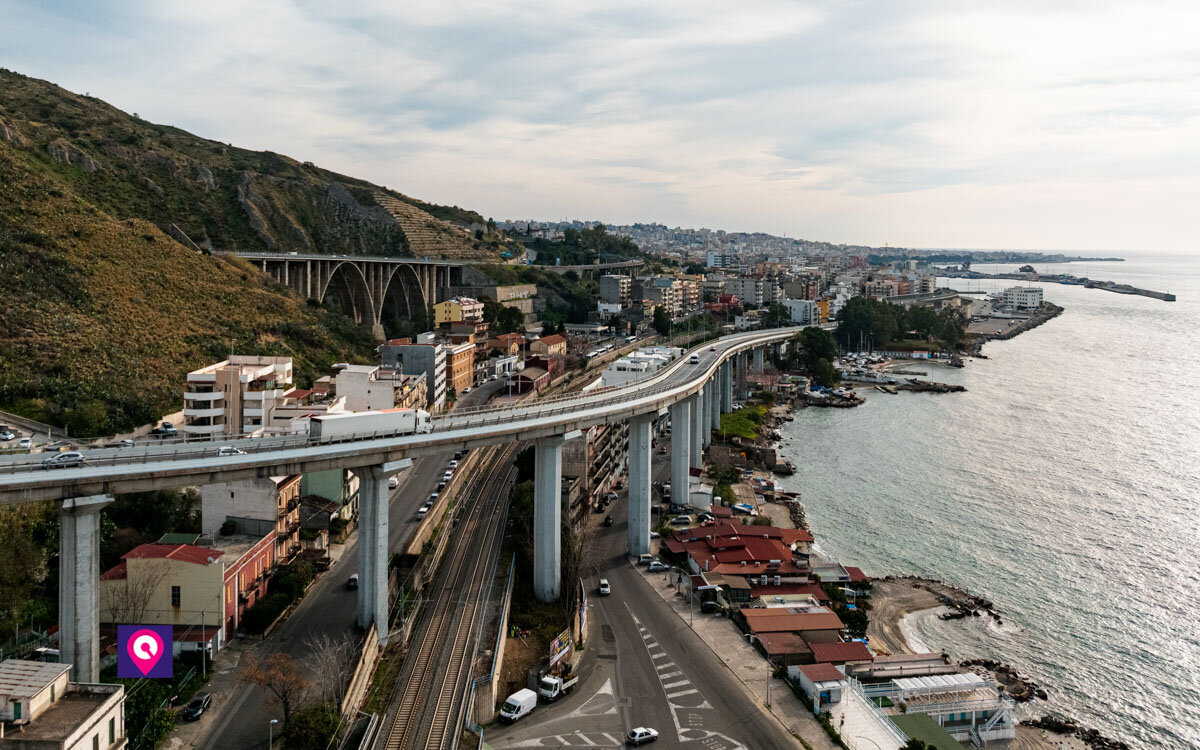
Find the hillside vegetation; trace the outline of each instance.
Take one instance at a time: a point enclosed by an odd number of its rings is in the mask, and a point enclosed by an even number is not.
[[[293,356],[299,383],[306,383],[337,361],[370,361],[374,344],[353,322],[270,281],[245,261],[212,250],[325,252],[341,254],[408,255],[413,249],[402,225],[376,198],[402,204],[408,226],[419,226],[427,242],[438,243],[438,255],[497,257],[496,242],[444,224],[424,208],[460,220],[479,216],[462,209],[429,206],[383,188],[270,153],[253,152],[202,139],[175,128],[148,123],[93,98],[73,94],[51,84],[0,70],[0,359],[0,408],[69,428],[77,436],[112,434],[181,409],[182,380],[186,371],[224,358],[235,339],[236,352]]]

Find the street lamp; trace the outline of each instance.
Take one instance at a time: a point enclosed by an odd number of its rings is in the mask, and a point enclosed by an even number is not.
[[[268,750],[270,750],[273,744],[273,731],[274,725],[278,723],[278,719],[271,719],[269,722],[269,739]]]
[[[771,681],[773,678],[773,667],[768,654],[766,658],[767,661],[768,673],[766,681],[766,707],[770,708],[771,704],[770,694],[771,690]],[[753,644],[755,640],[762,641],[755,633],[745,633],[749,643]],[[764,646],[764,654],[766,654],[766,650]]]

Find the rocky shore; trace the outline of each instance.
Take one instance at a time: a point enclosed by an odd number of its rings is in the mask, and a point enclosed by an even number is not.
[[[882,580],[903,582],[930,592],[943,605],[952,610],[939,616],[943,620],[961,619],[969,616],[974,617],[985,615],[992,617],[999,625],[1003,622],[991,601],[939,580],[912,576],[888,576]]]
[[[998,661],[989,659],[969,659],[959,662],[959,666],[969,669],[983,676],[991,676],[1007,694],[1017,702],[1027,702],[1035,698],[1043,700],[1048,700],[1047,691],[1032,680],[1021,677],[1015,668]]]
[[[1045,715],[1037,719],[1027,719],[1020,722],[1021,726],[1042,729],[1055,734],[1075,737],[1094,750],[1129,750],[1129,745],[1122,741],[1112,739],[1104,736],[1097,730],[1084,727],[1070,719],[1063,719],[1049,715]]]

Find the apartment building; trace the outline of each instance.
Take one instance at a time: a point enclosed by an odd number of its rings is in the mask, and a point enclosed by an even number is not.
[[[468,285],[456,286],[452,289],[456,295],[482,300],[486,298],[497,302],[503,306],[519,310],[529,319],[534,313],[534,300],[537,294],[537,288],[535,284],[521,284],[517,285]]]
[[[746,305],[757,307],[762,307],[765,302],[763,279],[754,277],[738,277],[736,278],[726,278],[724,286],[726,293],[735,295]]]
[[[1043,289],[1039,287],[1011,287],[1004,290],[1002,294],[1003,305],[1008,308],[1018,310],[1031,310],[1040,307],[1043,302]]]
[[[688,311],[696,310],[700,308],[702,301],[702,281],[693,279],[683,279],[679,281],[679,286],[682,296],[682,306],[683,310]]]
[[[564,476],[579,477],[582,492],[581,497],[590,503],[596,502],[611,489],[614,481],[623,471],[628,448],[628,425],[624,422],[589,427],[580,438],[564,442],[562,462]]]
[[[877,298],[883,298],[897,296],[901,293],[899,285],[895,279],[888,278],[878,279],[865,280],[863,287],[865,296]]]
[[[237,528],[241,533],[261,536],[271,533],[275,536],[274,552],[276,560],[282,563],[290,560],[301,548],[299,534],[300,475],[278,476],[215,484],[201,485],[201,520],[202,532],[205,536],[217,538],[223,529]]]
[[[121,562],[100,576],[99,596],[101,622],[117,624],[154,624],[175,626],[175,651],[206,649],[211,652],[221,649],[235,636],[244,611],[267,595],[269,575],[276,563],[277,534],[269,529],[255,533],[244,533],[236,528],[247,526],[244,522],[227,533],[203,537],[195,534],[167,534],[155,543],[140,545],[122,556]]]
[[[450,323],[469,321],[477,322],[482,321],[484,305],[479,300],[469,297],[454,297],[434,304],[435,324],[438,328]]]
[[[86,684],[69,682],[71,664],[7,659],[0,664],[0,748],[19,750],[120,750],[128,745],[125,724],[125,692],[122,684]]]
[[[434,334],[430,333],[419,334],[414,344],[411,339],[394,339],[379,347],[381,363],[384,369],[397,370],[406,374],[425,374],[426,392],[428,408],[437,412],[446,406],[448,382],[447,350],[436,342]]]
[[[599,280],[599,294],[600,302],[609,305],[618,305],[621,309],[630,305],[633,282],[631,278],[623,275],[610,274],[602,276]]]
[[[183,432],[188,439],[208,439],[243,434],[257,436],[272,427],[272,418],[276,407],[291,388],[293,376],[291,357],[233,355],[228,359],[187,374],[184,389],[184,417]]]
[[[818,309],[815,301],[806,299],[785,299],[782,303],[788,311],[790,322],[797,325],[814,325],[818,323]]]
[[[396,369],[386,369],[372,365],[351,365],[338,371],[335,380],[336,395],[343,403],[344,409],[351,412],[405,408],[423,408],[427,402],[426,373],[408,374]]]
[[[657,277],[640,277],[633,283],[632,294],[634,299],[650,301],[653,305],[663,307],[673,318],[681,316],[683,305],[683,297],[682,286],[679,281],[670,277],[655,276]]]
[[[720,252],[709,251],[706,254],[705,266],[711,268],[735,268],[740,262],[739,257],[735,254]]]
[[[452,389],[455,394],[461,395],[466,388],[471,387],[474,383],[474,355],[476,347],[472,340],[456,344],[443,344],[439,347],[444,351],[446,374],[447,388]]]

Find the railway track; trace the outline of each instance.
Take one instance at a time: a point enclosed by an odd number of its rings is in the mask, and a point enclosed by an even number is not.
[[[451,542],[450,559],[444,562],[422,614],[423,622],[418,626],[390,703],[395,709],[382,746],[386,750],[443,750],[454,747],[460,732],[462,701],[469,683],[479,617],[487,602],[482,601],[489,584],[508,505],[508,489],[515,476],[514,445],[491,449],[492,455],[482,463],[486,475],[471,485],[458,512],[457,538]]]

